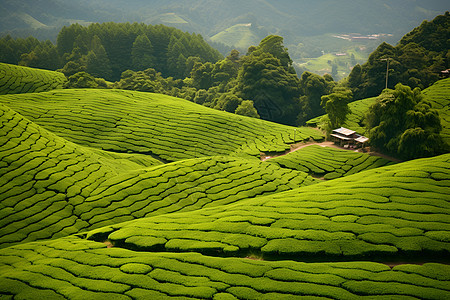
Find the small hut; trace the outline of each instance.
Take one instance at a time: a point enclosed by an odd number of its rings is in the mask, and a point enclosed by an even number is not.
[[[345,128],[341,127],[332,131],[331,135],[330,135],[334,143],[339,144],[339,146],[344,147],[348,147],[353,144],[354,140],[356,137],[356,132],[352,130]]]
[[[342,147],[347,148],[360,148],[358,147],[364,148],[369,139],[366,137],[358,134],[354,131],[343,127],[340,127],[340,128],[333,130],[331,134],[330,135],[332,139],[332,141]]]

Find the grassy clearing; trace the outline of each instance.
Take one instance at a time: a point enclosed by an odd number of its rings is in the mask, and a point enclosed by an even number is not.
[[[290,153],[286,155],[273,158],[266,161],[269,163],[274,163],[282,167],[305,172],[329,179],[333,179],[358,173],[367,170],[393,164],[393,162],[383,158],[361,153],[354,152],[315,145],[312,145]]]
[[[284,169],[275,165],[264,164],[255,158],[251,159],[235,157],[207,157],[182,161],[164,165],[150,156],[139,154],[120,154],[79,146],[53,134],[1,104],[0,121],[2,125],[0,152],[0,243],[2,247],[17,243],[59,237],[85,230],[143,217],[181,211],[189,211],[212,206],[218,206],[236,202],[243,199],[289,190],[316,182],[305,173],[293,170]]]
[[[62,88],[64,83],[66,80],[64,74],[58,72],[38,69],[25,67],[2,63],[0,63],[0,95],[41,92]]]
[[[364,297],[377,297],[377,299],[408,298],[433,299],[446,299],[450,297],[450,266],[441,264],[431,263],[420,265],[400,265],[392,269],[385,265],[371,262],[309,263],[287,261],[260,261],[241,258],[222,258],[207,256],[196,253],[154,253],[138,252],[117,248],[106,248],[104,244],[85,240],[72,236],[52,241],[28,243],[0,250],[0,295],[21,298],[80,299],[98,299],[106,297],[114,299],[187,299],[294,299],[302,297],[344,299],[360,299]]]
[[[0,97],[0,101],[24,116],[58,135],[78,144],[113,152],[143,154],[149,154],[164,161],[175,161],[197,157],[221,155],[259,156],[261,152],[282,152],[288,149],[290,143],[299,142],[311,139],[321,140],[324,136],[318,131],[311,128],[298,128],[294,134],[295,128],[252,118],[240,116],[203,107],[188,101],[163,95],[119,90],[90,90],[60,90],[29,95],[6,95]]]
[[[448,241],[450,205],[450,179],[447,175],[450,167],[450,154],[433,158],[417,160],[362,172],[351,176],[268,196],[245,200],[230,205],[183,213],[160,215],[111,226],[89,233],[88,238],[96,240],[97,236],[106,237],[115,245],[133,249],[147,249],[149,237],[158,241],[158,247],[167,251],[178,252],[192,251],[208,254],[236,255],[253,251],[272,257],[285,257],[326,259],[373,259],[400,258],[404,255],[417,259],[430,254],[440,257],[450,254],[450,245]]]

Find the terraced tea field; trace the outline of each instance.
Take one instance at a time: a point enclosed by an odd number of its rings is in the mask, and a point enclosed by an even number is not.
[[[429,88],[424,90],[423,94],[427,100],[428,100],[432,103],[432,107],[438,110],[441,119],[442,129],[443,127],[441,134],[446,142],[450,145],[450,78],[448,78],[437,82]]]
[[[47,92],[0,96],[0,299],[238,299],[358,299],[363,298],[398,299],[450,299],[450,154],[395,164],[380,157],[312,145],[283,156],[261,161],[261,153],[284,153],[294,143],[324,140],[322,134],[313,128],[295,128],[209,109],[184,100],[156,94],[114,90],[55,90]]]
[[[55,89],[60,89],[66,81],[66,79],[63,73],[53,71],[37,69],[2,63],[0,63],[0,95],[9,94],[30,93],[47,91]]]
[[[0,102],[6,105],[36,123],[64,138],[75,143],[112,152],[146,154],[164,161],[174,161],[196,157],[220,155],[244,155],[259,156],[261,152],[282,152],[290,148],[289,143],[305,141],[310,139],[319,140],[323,139],[322,133],[312,128],[299,128],[294,133],[295,128],[265,121],[236,115],[201,107],[189,101],[157,94],[117,90],[59,90],[50,92],[27,95],[7,95],[0,97]]]
[[[362,171],[393,164],[393,162],[380,157],[351,151],[336,149],[329,147],[324,147],[317,145],[311,145],[285,155],[276,157],[269,160],[267,162],[276,164],[285,168],[301,171],[311,174],[317,177],[324,177],[324,179],[333,179],[358,173]]]
[[[308,263],[289,261],[262,261],[240,258],[221,258],[192,253],[141,252],[118,248],[105,248],[104,244],[85,240],[73,236],[52,241],[29,243],[0,250],[0,292],[6,300],[14,296],[21,299],[209,299],[377,299],[449,299],[450,266],[432,263],[421,265],[401,265],[391,268],[381,263],[361,262]]]

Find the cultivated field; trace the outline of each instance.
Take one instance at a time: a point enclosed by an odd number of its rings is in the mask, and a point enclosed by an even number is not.
[[[52,71],[25,67],[2,63],[0,63],[0,95],[9,94],[30,93],[47,91],[55,89],[62,88],[66,79],[63,73]]]
[[[365,298],[450,299],[450,174],[450,154],[400,163],[364,154],[313,145],[261,162],[261,154],[281,154],[290,149],[291,144],[323,140],[323,135],[313,128],[295,128],[209,109],[184,100],[162,95],[129,91],[82,89],[0,96],[0,298],[9,299],[235,299],[356,299]]]

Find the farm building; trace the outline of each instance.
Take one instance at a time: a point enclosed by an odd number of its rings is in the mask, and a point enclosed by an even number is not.
[[[356,148],[365,147],[365,145],[368,141],[369,139],[367,137],[357,134],[356,131],[351,130],[343,127],[340,127],[340,128],[333,130],[330,136],[331,136],[333,142],[337,144],[346,148]]]

